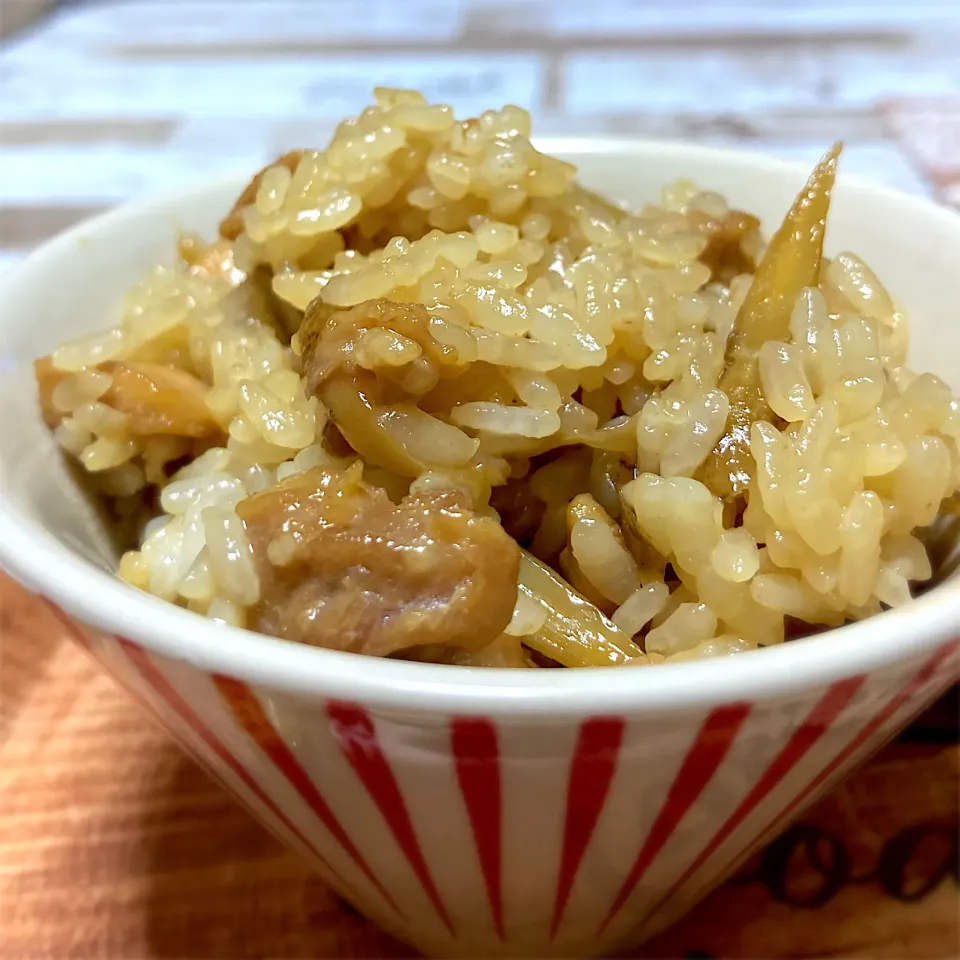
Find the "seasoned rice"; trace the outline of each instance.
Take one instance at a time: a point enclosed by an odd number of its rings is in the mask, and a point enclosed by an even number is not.
[[[850,251],[834,255],[787,306],[781,336],[766,339],[752,355],[757,409],[740,438],[747,474],[729,487],[711,471],[742,400],[728,383],[734,343],[766,244],[753,218],[686,180],[665,187],[659,203],[631,213],[578,185],[574,167],[531,146],[529,115],[512,105],[464,122],[412,91],[376,90],[374,105],[339,126],[327,148],[291,153],[261,172],[225,219],[215,241],[184,236],[173,264],[154,267],[126,297],[115,327],[61,346],[37,365],[43,411],[63,450],[78,459],[119,518],[137,521],[140,541],[120,560],[119,575],[140,589],[226,623],[261,629],[265,562],[285,570],[298,544],[278,535],[258,555],[241,506],[300,476],[344,476],[359,456],[363,484],[393,501],[453,490],[480,521],[496,516],[525,549],[511,619],[476,650],[429,640],[393,654],[446,662],[510,666],[646,663],[739,653],[910,602],[912,585],[932,576],[918,533],[960,489],[960,405],[939,378],[907,369],[907,318],[866,264]],[[368,455],[346,393],[360,383],[377,384],[378,450],[398,451],[392,458]],[[310,374],[312,335],[329,338],[339,323],[352,366]],[[397,324],[370,302],[421,306],[423,323]],[[531,557],[556,569],[593,607],[579,601]]]

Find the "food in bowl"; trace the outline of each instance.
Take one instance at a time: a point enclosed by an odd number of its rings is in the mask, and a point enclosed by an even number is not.
[[[173,265],[156,267],[128,295],[116,327],[63,345],[35,364],[43,416],[131,540],[118,574],[136,587],[215,619],[290,640],[361,653],[457,664],[516,667],[635,665],[736,653],[865,617],[910,601],[910,584],[930,578],[930,563],[917,531],[956,505],[960,478],[960,406],[941,379],[906,369],[907,320],[871,271],[854,253],[822,254],[839,146],[825,155],[768,243],[756,218],[687,181],[665,186],[661,202],[634,213],[577,184],[574,167],[531,146],[528,114],[513,106],[464,122],[411,91],[377,90],[375,104],[339,127],[326,151],[292,151],[257,175],[222,221],[217,239],[183,236]]]

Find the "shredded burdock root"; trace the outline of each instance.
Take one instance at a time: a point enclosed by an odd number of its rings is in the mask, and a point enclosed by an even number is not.
[[[725,368],[719,384],[731,403],[726,432],[700,469],[699,478],[718,496],[727,500],[740,495],[749,487],[754,470],[754,459],[750,449],[750,432],[752,424],[758,421],[779,422],[763,395],[758,368],[758,353],[765,341],[789,339],[791,312],[803,290],[819,284],[827,217],[842,144],[838,142],[824,155],[797,196],[761,259],[726,346]]]
[[[520,550],[495,519],[476,515],[464,495],[451,491],[407,497],[394,505],[383,491],[363,482],[360,461],[343,471],[315,468],[239,503],[236,511],[244,521],[260,574],[261,592],[251,625],[268,634],[313,645],[385,657],[412,647],[441,643],[476,651],[494,641],[510,623],[516,601]]]
[[[531,627],[516,626],[515,632],[522,636],[525,645],[545,657],[564,666],[607,666],[621,664],[644,665],[650,662],[640,648],[593,604],[581,596],[567,583],[550,569],[524,551],[521,564],[519,590],[521,601],[517,608],[532,619]]]

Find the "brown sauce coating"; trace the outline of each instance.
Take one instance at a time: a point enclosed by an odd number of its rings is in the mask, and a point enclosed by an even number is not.
[[[261,579],[261,600],[254,612],[253,628],[288,640],[383,657],[415,646],[437,644],[479,651],[501,634],[510,621],[516,601],[520,550],[495,519],[475,515],[462,494],[451,492],[406,497],[399,505],[391,502],[384,491],[362,482],[358,463],[344,471],[314,469],[243,501],[238,507],[252,545]]]
[[[346,310],[328,305],[318,299],[309,305],[297,337],[307,393],[316,394],[347,441],[367,462],[413,479],[433,466],[425,460],[412,455],[397,440],[386,424],[389,409],[408,414],[415,409],[418,401],[436,386],[440,379],[463,369],[455,349],[436,340],[430,331],[429,316],[423,304],[399,303],[384,299],[369,300]],[[372,331],[387,331],[417,345],[420,354],[415,361],[395,366],[368,356],[366,368],[359,361],[359,353],[366,335]]]
[[[101,398],[100,402],[127,415],[127,432],[133,437],[147,437],[165,435],[195,438],[219,438],[224,431],[205,402],[210,389],[200,380],[187,372],[170,365],[135,361],[109,361],[96,366],[97,370],[111,375],[113,381]],[[35,360],[34,367],[41,410],[47,425],[53,429],[65,418],[53,403],[53,392],[57,385],[71,374],[55,369],[50,355]]]
[[[697,221],[697,229],[708,238],[708,244],[698,258],[711,269],[712,278],[715,282],[728,283],[738,274],[749,273],[755,269],[755,263],[742,249],[742,240],[760,229],[760,221],[752,215],[738,210],[731,210],[721,219],[691,212],[688,216]]]

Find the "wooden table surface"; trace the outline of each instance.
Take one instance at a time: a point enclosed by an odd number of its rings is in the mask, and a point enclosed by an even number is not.
[[[811,162],[835,137],[847,140],[846,169],[960,207],[960,12],[958,0],[810,0],[798,6],[783,0],[578,0],[132,0],[126,3],[61,2],[57,13],[0,45],[0,269],[75,221],[126,199],[225,172],[252,170],[289,147],[321,145],[338,117],[365,104],[373,83],[417,86],[466,115],[505,101],[529,107],[541,134],[637,134],[741,146]],[[344,905],[229,800],[98,669],[66,641],[58,625],[32,597],[0,578],[0,958],[257,957],[395,957],[409,955]],[[958,778],[956,692],[687,919],[636,955],[650,957],[960,957],[957,878]],[[0,0],[4,33],[34,0]]]

